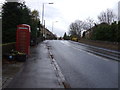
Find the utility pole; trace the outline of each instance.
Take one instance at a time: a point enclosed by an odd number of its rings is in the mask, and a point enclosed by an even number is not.
[[[56,21],[52,22],[52,32],[53,34],[54,24],[55,23],[59,21]]]
[[[42,22],[43,28],[42,32],[43,30],[42,34],[43,32],[43,38],[44,36],[44,30],[45,26],[44,28],[45,23],[44,18],[44,5],[47,4],[55,4],[53,3],[43,3],[42,6]]]

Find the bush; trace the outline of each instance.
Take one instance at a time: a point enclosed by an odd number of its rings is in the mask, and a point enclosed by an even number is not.
[[[120,33],[119,31],[120,31],[117,27],[117,25],[115,21],[114,23],[110,24],[112,25],[105,24],[107,23],[102,23],[93,28],[93,32],[91,38],[91,39],[95,40],[108,41],[117,42],[115,41],[120,41],[120,37],[119,36],[120,34],[117,33]]]

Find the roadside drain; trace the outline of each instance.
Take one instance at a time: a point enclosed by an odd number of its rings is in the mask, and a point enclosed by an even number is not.
[[[63,86],[65,88],[72,88],[70,86],[65,79],[60,69],[60,68],[57,63],[56,60],[55,60],[53,55],[50,50],[50,46],[47,46],[49,55],[52,60],[51,64],[52,64],[56,73],[56,75],[58,79],[59,85]]]

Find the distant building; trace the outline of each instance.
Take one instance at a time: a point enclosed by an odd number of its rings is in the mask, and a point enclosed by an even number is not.
[[[90,29],[84,32],[85,36],[84,34],[84,38],[89,39],[91,39],[94,31],[96,27],[100,26],[101,25],[109,25],[106,23],[102,23],[97,25],[96,25]]]
[[[46,28],[45,27],[44,33],[46,37],[47,40],[55,39],[57,37],[55,35]]]
[[[43,28],[43,25],[40,25],[41,30],[39,31],[44,35],[45,39],[49,40],[52,39],[56,39],[57,37],[57,36],[53,34],[53,33],[46,28]]]
[[[91,38],[93,31],[92,27],[91,29],[90,29],[86,31],[85,30],[85,34],[84,38],[89,39]]]

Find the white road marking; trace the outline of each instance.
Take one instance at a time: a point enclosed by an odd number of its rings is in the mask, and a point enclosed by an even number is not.
[[[88,54],[96,57],[102,59],[106,61],[109,61],[109,59],[104,58],[100,56],[98,56],[94,54],[87,52],[75,47],[71,47],[73,48],[80,51],[85,52]]]
[[[61,43],[65,44],[65,45],[73,48],[80,51],[84,52],[88,54],[96,57],[106,61],[111,61],[109,59],[96,55],[83,50],[78,48],[74,46],[68,45],[70,44],[65,43],[65,41],[61,41]]]

